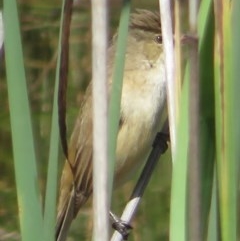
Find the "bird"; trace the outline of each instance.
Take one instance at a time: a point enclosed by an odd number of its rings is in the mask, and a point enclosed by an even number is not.
[[[166,117],[165,113],[166,105],[166,80],[160,18],[159,12],[155,12],[143,9],[138,9],[130,15],[129,28],[127,40],[121,102],[119,125],[117,140],[114,181],[114,189],[120,186],[131,178],[131,174],[135,172],[145,161],[150,149],[156,134],[160,128],[160,124]],[[93,191],[93,166],[92,162],[93,154],[93,146],[92,83],[90,82],[79,110],[69,143],[68,152],[68,158],[63,167],[60,185],[58,206],[57,210],[56,233],[56,241],[65,241],[72,221],[77,215],[80,209],[90,197]],[[108,55],[107,72],[109,95],[110,96],[111,91],[116,44],[117,34],[115,34],[112,39],[108,48]]]

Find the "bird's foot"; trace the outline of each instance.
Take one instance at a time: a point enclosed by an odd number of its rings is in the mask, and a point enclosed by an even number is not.
[[[112,223],[112,227],[122,235],[123,239],[123,240],[127,240],[130,233],[130,231],[132,228],[132,226],[126,222],[120,219],[117,220],[116,220]]]
[[[112,221],[112,227],[121,234],[124,240],[127,240],[130,233],[130,231],[132,228],[132,226],[128,223],[127,222],[120,219],[120,218],[110,211],[110,217]]]
[[[170,137],[168,133],[158,132],[156,136],[152,146],[155,147],[155,146],[159,146],[161,148],[161,152],[162,154],[165,153],[166,149],[167,151],[168,146],[168,142],[170,139]]]

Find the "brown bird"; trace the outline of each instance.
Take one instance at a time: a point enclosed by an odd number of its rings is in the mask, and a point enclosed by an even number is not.
[[[117,142],[114,187],[126,181],[133,172],[142,164],[150,150],[155,136],[160,127],[161,120],[166,117],[163,113],[166,103],[166,86],[163,49],[162,43],[160,17],[158,13],[145,10],[138,10],[131,15],[129,27],[123,82],[119,128]],[[66,160],[62,173],[58,209],[56,231],[56,241],[65,241],[67,233],[72,221],[76,216],[79,210],[93,193],[92,172],[92,158],[93,154],[92,139],[92,89],[90,84],[88,88],[73,130],[69,145],[69,161],[72,167],[72,170]],[[116,34],[108,50],[109,59],[108,68],[108,72],[109,90],[111,87],[114,55],[116,47]]]

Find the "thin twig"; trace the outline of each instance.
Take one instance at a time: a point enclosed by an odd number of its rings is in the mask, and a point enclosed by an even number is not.
[[[157,134],[153,144],[153,147],[141,174],[128,202],[125,208],[121,217],[121,220],[125,222],[123,223],[129,224],[133,218],[136,212],[147,185],[148,184],[152,174],[160,157],[167,149],[167,141],[169,137],[167,124],[166,124],[162,132]],[[123,238],[121,234],[119,232],[115,231],[112,237],[111,241],[121,241]]]

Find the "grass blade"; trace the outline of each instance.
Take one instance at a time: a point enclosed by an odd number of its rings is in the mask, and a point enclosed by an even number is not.
[[[237,241],[237,199],[238,175],[239,149],[237,144],[239,141],[239,127],[237,128],[239,121],[238,107],[239,95],[237,89],[239,89],[239,80],[237,74],[238,71],[233,72],[233,53],[237,54],[233,47],[233,34],[231,26],[232,7],[230,2],[226,1],[215,1],[215,20],[216,24],[215,51],[215,96],[216,104],[215,108],[216,122],[216,136],[217,158],[217,177],[219,193],[220,222],[221,232],[221,237],[223,241]]]
[[[28,96],[23,59],[20,33],[18,16],[16,0],[4,0],[4,16],[5,46],[6,58],[7,78],[11,123],[14,158],[16,181],[18,199],[20,222],[22,240],[26,241],[41,240],[42,230],[42,214],[38,181],[36,162],[30,110],[28,100]]]
[[[186,219],[187,187],[187,176],[188,156],[189,132],[189,123],[188,116],[189,106],[189,70],[187,67],[186,72],[186,77],[184,82],[181,96],[180,111],[178,127],[177,131],[176,154],[176,159],[173,166],[172,181],[171,198],[170,221],[170,241],[186,241]]]
[[[210,0],[203,0],[200,5],[198,23],[199,44],[200,72],[200,142],[200,146],[201,180],[201,189],[202,221],[201,219],[202,224],[203,232],[206,238],[207,233],[210,208],[212,198],[213,175],[215,160],[215,139],[214,96],[214,58],[213,54],[214,44],[214,25],[213,2]],[[214,219],[217,221],[216,217],[211,217]]]
[[[117,44],[115,56],[113,80],[110,103],[109,106],[109,128],[108,132],[109,136],[108,138],[109,142],[109,164],[110,180],[113,180],[114,167],[115,159],[116,143],[119,124],[120,112],[120,103],[121,99],[122,87],[124,68],[125,58],[125,54],[127,43],[128,26],[130,15],[130,0],[124,0],[121,13],[118,34]],[[109,188],[112,190],[112,187]]]

